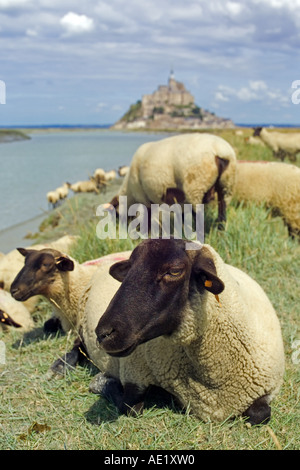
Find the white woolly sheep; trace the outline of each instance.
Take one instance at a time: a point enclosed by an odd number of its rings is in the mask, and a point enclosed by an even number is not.
[[[265,147],[265,143],[258,137],[250,136],[248,138],[247,136],[244,140],[246,144],[257,145],[264,147]]]
[[[80,181],[74,183],[69,186],[73,192],[92,192],[99,193],[99,190],[95,181],[95,180],[90,179],[92,180]]]
[[[117,263],[110,268],[111,275],[122,283],[105,312],[100,308],[102,296],[100,291],[98,309],[100,319],[96,329],[99,346],[114,359],[119,358],[119,375],[123,388],[122,394],[113,398],[121,412],[141,411],[146,390],[152,385],[161,387],[176,397],[184,407],[190,407],[191,411],[204,421],[219,421],[241,415],[246,416],[251,424],[266,422],[270,419],[270,402],[279,391],[283,379],[284,367],[284,349],[279,321],[268,298],[260,286],[244,272],[225,263],[210,245],[202,245],[201,249],[185,250],[185,242],[181,240],[148,240],[141,242],[134,250],[129,260]]]
[[[236,176],[236,182],[234,190],[234,196],[237,201],[242,201],[259,203],[265,203],[267,207],[272,208],[275,214],[281,216],[284,222],[288,226],[289,235],[293,237],[300,234],[300,168],[294,165],[281,162],[272,162],[260,161],[252,162],[240,161],[237,163]]]
[[[0,289],[0,328],[6,329],[8,325],[9,326],[20,328],[25,331],[31,330],[34,326],[34,323],[30,313],[26,307],[22,303],[15,300],[9,293],[2,289]]]
[[[105,170],[101,168],[97,168],[94,172],[94,173],[93,177],[98,188],[105,187],[106,183],[105,174]]]
[[[58,192],[60,200],[61,200],[65,199],[68,195],[69,189],[69,185],[68,183],[64,183],[63,185],[57,188],[56,187],[56,192]]]
[[[25,301],[31,296],[41,295],[48,299],[54,308],[54,317],[46,322],[44,327],[46,331],[53,331],[57,326],[57,319],[59,319],[62,328],[65,332],[72,330],[80,336],[75,342],[72,351],[68,353],[65,359],[56,361],[52,367],[53,371],[60,372],[68,365],[75,366],[83,349],[87,351],[88,355],[96,365],[104,366],[102,357],[106,357],[106,361],[111,362],[111,360],[107,355],[96,348],[96,340],[95,329],[99,316],[97,310],[90,313],[85,311],[85,305],[95,275],[106,278],[110,278],[110,286],[100,282],[106,301],[104,308],[106,308],[112,296],[117,289],[118,283],[109,276],[109,267],[117,260],[123,260],[128,258],[132,252],[116,253],[80,264],[66,255],[57,250],[49,249],[36,250],[19,248],[20,253],[25,257],[25,265],[18,274],[11,286],[11,294],[16,300]],[[90,324],[92,321],[93,327],[91,335],[83,323]],[[97,357],[92,356],[95,349],[97,353]],[[115,285],[112,293],[111,285]]]
[[[54,191],[49,191],[47,194],[47,199],[50,207],[51,207],[54,209],[57,205],[60,199],[60,195],[58,191],[56,190],[52,190]]]
[[[265,128],[259,127],[254,130],[253,136],[259,136],[261,139],[273,152],[274,157],[283,160],[286,156],[292,161],[296,161],[296,155],[300,150],[300,133],[284,133],[275,131],[273,132],[268,132]]]
[[[107,172],[105,172],[105,181],[107,182],[111,181],[115,179],[117,174],[115,170],[111,170]]]
[[[212,199],[212,195],[217,191],[219,203],[219,211],[218,220],[222,223],[226,218],[226,205],[231,199],[235,178],[236,155],[230,144],[220,137],[208,134],[193,133],[195,134],[184,134],[166,138],[159,141],[146,143],[139,147],[132,159],[129,171],[126,175],[118,194],[110,203],[117,208],[119,196],[126,195],[128,206],[138,202],[148,207],[153,203],[159,204],[163,202],[169,204],[186,202],[192,204],[194,211],[196,208],[196,204],[207,203]]]
[[[0,284],[8,293],[10,290],[11,284],[18,273],[24,265],[24,258],[16,248],[3,256],[0,260]],[[51,242],[42,244],[36,244],[31,246],[32,249],[52,248],[56,249],[65,253],[69,253],[71,248],[79,237],[75,236],[67,235]],[[33,312],[40,297],[32,297],[25,302],[25,305],[29,311],[29,312]]]
[[[118,173],[120,177],[124,177],[128,172],[130,168],[131,167],[127,166],[123,165],[124,166],[120,166],[118,169]]]

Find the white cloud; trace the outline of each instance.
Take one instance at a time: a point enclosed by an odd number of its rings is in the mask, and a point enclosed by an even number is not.
[[[260,80],[254,81],[250,80],[247,86],[243,86],[238,89],[223,85],[219,85],[214,95],[215,103],[221,102],[232,101],[233,99],[237,99],[244,102],[250,102],[255,101],[263,103],[263,102],[267,103],[279,104],[283,106],[289,104],[290,98],[289,94],[285,93],[278,89],[274,89],[268,86],[264,81]]]
[[[94,19],[90,18],[85,15],[80,15],[73,12],[69,12],[60,19],[61,24],[66,30],[68,34],[79,34],[89,32],[94,29]]]
[[[0,0],[0,9],[4,9],[17,8],[29,5],[32,3],[32,0]]]

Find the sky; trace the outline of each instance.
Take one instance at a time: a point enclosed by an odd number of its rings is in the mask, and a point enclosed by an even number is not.
[[[172,68],[176,79],[184,84],[194,97],[197,105],[223,117],[230,118],[237,124],[254,124],[263,123],[300,125],[300,102],[300,78],[300,0],[78,0],[0,0],[0,126],[64,125],[93,125],[114,124],[142,95],[153,93],[159,85],[166,85]]]

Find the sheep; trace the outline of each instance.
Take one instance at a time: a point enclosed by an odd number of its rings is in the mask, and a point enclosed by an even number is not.
[[[64,183],[63,185],[57,188],[56,189],[57,193],[58,192],[60,200],[62,200],[66,198],[67,196],[69,191],[69,187],[68,183]]]
[[[300,235],[300,169],[294,165],[281,162],[274,162],[258,161],[254,162],[238,161],[236,172],[236,182],[234,190],[234,198],[238,201],[252,201],[259,204],[264,202],[276,214],[281,216],[288,228],[289,236],[295,237]]]
[[[217,191],[219,205],[218,212],[218,219],[220,227],[226,219],[226,205],[230,200],[232,194],[235,177],[236,155],[230,144],[220,137],[214,135],[194,133],[195,134],[184,134],[166,138],[159,141],[146,143],[139,147],[133,156],[129,171],[126,175],[118,193],[110,202],[114,207],[118,207],[119,196],[127,196],[128,206],[138,202],[149,208],[153,202],[159,204],[163,202],[169,204],[186,202],[191,204],[196,212],[196,204],[207,203],[212,199],[212,195]]]
[[[69,185],[73,192],[92,192],[99,193],[99,190],[95,181],[95,180],[90,179],[92,180],[80,181]]]
[[[53,372],[60,373],[68,366],[75,366],[79,359],[82,351],[87,351],[87,355],[96,364],[103,364],[102,356],[106,356],[106,361],[111,362],[110,358],[104,353],[99,354],[99,350],[95,347],[96,343],[95,329],[98,319],[98,310],[90,313],[85,312],[85,305],[95,275],[97,274],[103,294],[106,300],[105,309],[119,284],[114,280],[110,284],[114,284],[113,294],[111,291],[112,287],[106,286],[104,281],[109,275],[109,267],[117,260],[126,260],[130,255],[131,251],[107,255],[101,258],[80,264],[73,259],[59,251],[49,248],[38,250],[17,248],[21,255],[25,257],[25,264],[12,283],[10,292],[15,300],[24,301],[32,296],[41,295],[50,301],[55,310],[55,317],[46,322],[46,331],[54,331],[57,324],[58,319],[64,332],[72,331],[78,333],[78,339],[75,340],[73,349],[67,355],[65,359],[56,361],[51,368]],[[88,327],[92,321],[93,326],[91,335]],[[95,349],[98,355],[93,360]],[[91,314],[96,317],[91,319]]]
[[[115,170],[111,170],[107,172],[105,172],[105,181],[108,182],[114,180],[116,178],[116,174],[117,175]]]
[[[98,188],[101,188],[103,185],[105,188],[106,183],[105,174],[105,170],[101,168],[97,168],[94,172],[94,173],[93,177],[95,181]]]
[[[124,166],[119,166],[118,171],[118,173],[120,177],[124,177],[128,172],[130,168],[131,167],[127,166],[123,165]]]
[[[267,146],[265,144],[259,137],[249,136],[250,137],[245,137],[244,142],[245,140],[245,144],[258,145],[263,147]]]
[[[26,307],[21,303],[17,301],[6,291],[0,288],[0,327],[6,329],[8,325],[16,328],[20,328],[24,331],[29,331],[34,327],[34,323],[30,313]]]
[[[0,260],[0,284],[8,293],[10,290],[11,284],[18,273],[24,265],[24,257],[19,253],[17,249],[13,249],[8,253],[3,256]],[[54,248],[63,252],[68,253],[78,238],[79,237],[67,235],[60,238],[49,243],[39,244],[32,245],[31,248],[36,249],[40,249],[49,247]],[[31,314],[33,312],[40,297],[32,297],[24,303]]]
[[[49,191],[47,194],[47,202],[48,200],[49,207],[55,208],[59,202],[60,198],[60,195],[58,191],[56,190],[52,190],[54,191]]]
[[[296,161],[296,155],[300,150],[300,133],[292,133],[270,132],[262,127],[257,127],[254,131],[253,136],[259,136],[261,139],[273,152],[274,157],[279,159],[283,161],[286,155],[291,161]]]
[[[141,242],[134,250],[129,260],[116,263],[110,269],[110,274],[122,283],[105,312],[99,309],[100,318],[96,330],[99,347],[115,359],[119,358],[119,375],[124,390],[113,398],[121,413],[141,412],[146,391],[150,385],[161,387],[174,396],[183,407],[190,407],[191,412],[204,421],[222,421],[230,417],[244,416],[252,424],[266,423],[270,418],[271,409],[269,404],[279,391],[283,379],[284,367],[284,351],[280,324],[273,307],[261,287],[245,273],[237,268],[226,264],[211,246],[198,244],[195,250],[186,249],[185,241],[172,239],[148,239]]]

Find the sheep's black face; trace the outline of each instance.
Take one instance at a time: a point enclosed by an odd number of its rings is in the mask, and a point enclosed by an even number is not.
[[[183,307],[187,301],[190,292],[191,276],[194,272],[195,262],[193,258],[186,253],[184,240],[145,240],[134,250],[129,260],[117,263],[111,267],[110,274],[122,283],[99,322],[96,329],[98,343],[108,354],[119,357],[128,355],[139,345],[159,336],[172,334],[180,325]],[[219,293],[224,287],[219,279],[221,289],[214,293]],[[204,282],[200,288],[204,288]]]
[[[48,288],[55,280],[57,269],[64,271],[74,269],[73,261],[63,255],[55,250],[37,250],[18,248],[18,250],[25,258],[25,264],[12,283],[10,291],[14,298],[19,301],[24,301],[35,295],[47,295]]]

